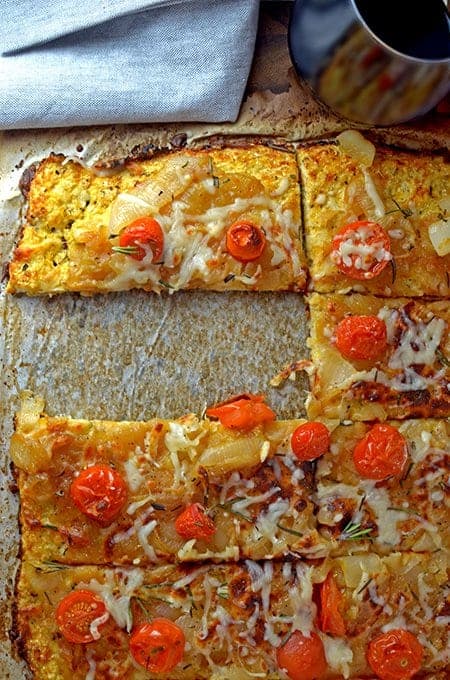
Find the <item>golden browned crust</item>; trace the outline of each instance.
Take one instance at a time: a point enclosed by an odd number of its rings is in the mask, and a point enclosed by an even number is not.
[[[276,421],[257,428],[248,433],[232,432],[217,423],[190,415],[175,421],[126,422],[86,421],[50,417],[35,411],[33,425],[24,411],[20,416],[11,443],[11,455],[18,469],[21,504],[22,544],[27,559],[56,561],[67,564],[129,564],[150,565],[155,562],[254,559],[278,557],[294,554],[315,558],[324,557],[328,549],[315,528],[313,503],[310,497],[313,481],[311,464],[299,464],[289,450],[290,435],[301,421]],[[70,497],[70,486],[79,472],[92,464],[112,465],[127,483],[127,501],[115,521],[105,527],[81,513]],[[210,540],[188,540],[177,534],[174,522],[186,506],[200,502],[214,520],[217,530]]]
[[[300,207],[297,165],[294,154],[260,145],[247,148],[235,147],[198,151],[190,150],[155,155],[151,160],[143,154],[116,164],[114,168],[87,169],[77,162],[53,155],[41,162],[29,184],[27,213],[21,239],[10,264],[8,292],[22,292],[32,295],[70,291],[88,294],[137,288],[159,292],[164,289],[199,288],[218,290],[300,290],[305,287],[306,275],[299,231],[300,227]],[[130,256],[113,250],[118,244],[118,235],[123,227],[144,213],[160,221],[166,237],[162,262],[139,262]],[[251,220],[266,230],[267,246],[258,260],[244,264],[231,257],[225,248],[225,231],[237,220]],[[152,185],[162,187],[156,194],[158,207],[151,198],[147,204],[143,198],[142,187]],[[124,222],[111,221],[111,210],[117,210],[118,201],[126,204]]]
[[[110,678],[113,671],[125,680],[160,677],[172,680],[192,680],[253,677],[252,672],[273,680],[282,677],[276,662],[276,648],[294,630],[315,631],[322,639],[329,665],[323,679],[372,676],[365,656],[370,639],[399,622],[417,636],[424,648],[422,674],[442,671],[446,665],[445,587],[448,565],[443,555],[393,554],[384,558],[369,554],[343,557],[315,566],[296,561],[283,563],[248,561],[242,564],[199,567],[164,566],[152,570],[132,569],[112,570],[93,566],[65,567],[51,563],[24,563],[18,586],[19,609],[18,620],[24,646],[36,680],[83,680],[92,668],[98,680]],[[188,644],[181,662],[168,674],[147,674],[130,660],[129,635],[133,625],[160,616],[168,617],[183,629]],[[65,595],[78,588],[89,588],[103,598],[110,612],[99,639],[86,645],[71,644],[63,638],[55,623],[55,608]],[[324,634],[317,629],[315,594],[328,573],[332,575],[341,593],[340,611],[345,612],[346,638]]]
[[[306,251],[309,258],[312,290],[323,292],[366,292],[383,296],[431,296],[448,298],[450,293],[450,255],[439,256],[434,249],[428,236],[428,226],[440,220],[444,210],[440,203],[447,195],[450,182],[450,167],[447,158],[441,155],[410,153],[378,146],[373,163],[368,169],[365,177],[363,165],[345,154],[339,145],[315,145],[298,151],[301,175]],[[388,265],[376,278],[363,281],[351,279],[340,272],[330,257],[333,237],[342,226],[358,220],[370,220],[380,223],[390,235],[392,253],[396,267]],[[373,202],[376,194],[380,202]]]
[[[448,358],[450,354],[450,315],[448,301],[427,302],[418,300],[380,298],[361,294],[343,295],[330,295],[314,294],[310,297],[311,327],[309,344],[316,373],[312,376],[312,393],[309,403],[308,414],[311,419],[320,415],[331,418],[362,420],[383,420],[387,418],[430,417],[446,417],[450,415],[450,370]],[[388,326],[388,348],[379,359],[371,361],[352,361],[343,357],[335,345],[334,338],[337,326],[346,315],[381,315]],[[416,343],[420,344],[422,360],[415,358],[418,347]],[[435,345],[431,342],[434,330]],[[427,347],[432,349],[424,354]]]

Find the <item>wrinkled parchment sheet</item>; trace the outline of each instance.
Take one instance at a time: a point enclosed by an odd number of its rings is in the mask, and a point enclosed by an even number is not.
[[[19,542],[17,519],[18,502],[10,470],[8,444],[21,391],[28,388],[45,398],[48,413],[90,418],[145,419],[155,416],[176,417],[190,411],[200,414],[206,405],[244,391],[264,392],[281,419],[302,416],[307,387],[306,375],[300,373],[277,389],[269,387],[269,380],[290,362],[306,356],[307,317],[302,295],[291,293],[212,293],[193,291],[159,296],[138,291],[89,298],[71,295],[32,299],[4,295],[5,281],[0,288],[0,528],[3,558],[0,563],[0,680],[29,678],[25,665],[12,654],[8,638]],[[17,131],[4,133],[0,138],[0,265],[4,273],[18,235],[24,202],[17,185],[25,167],[53,152],[61,152],[90,163],[126,156],[149,144],[170,149],[186,139],[189,146],[203,145],[213,135],[269,136],[275,141],[285,139],[295,143],[332,136],[350,126],[313,99],[307,88],[300,85],[290,65],[286,37],[288,3],[263,3],[255,60],[239,121],[232,125],[150,125]],[[380,141],[415,148],[450,148],[448,121],[441,116],[430,116],[417,123],[370,131]]]

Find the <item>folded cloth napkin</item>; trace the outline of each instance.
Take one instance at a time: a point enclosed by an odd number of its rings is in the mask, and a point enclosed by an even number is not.
[[[233,121],[237,118],[251,64],[257,27],[259,0],[102,0],[3,0],[0,16],[0,129],[145,122]]]

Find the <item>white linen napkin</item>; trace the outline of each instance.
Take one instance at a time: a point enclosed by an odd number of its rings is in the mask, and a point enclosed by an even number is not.
[[[257,27],[259,0],[104,0],[99,2],[81,0],[1,0],[0,25],[0,129],[145,122],[233,121],[237,118],[251,64]]]

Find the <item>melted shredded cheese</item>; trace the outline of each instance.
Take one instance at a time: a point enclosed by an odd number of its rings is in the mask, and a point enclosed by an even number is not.
[[[362,171],[363,171],[365,186],[366,191],[373,204],[374,208],[374,217],[377,219],[381,219],[385,214],[385,207],[367,168],[363,168]]]
[[[137,537],[147,557],[153,562],[157,562],[157,557],[153,547],[149,545],[148,538],[153,531],[157,525],[157,521],[153,519],[146,524],[142,524],[140,519],[136,520]]]
[[[350,677],[350,665],[353,660],[353,653],[349,645],[341,638],[334,638],[324,634],[320,634],[324,647],[326,659],[328,664],[332,670],[342,675],[346,679]]]
[[[140,470],[135,456],[128,458],[128,460],[124,463],[124,467],[128,485],[133,492],[136,492],[143,483],[144,483],[145,479]],[[137,447],[136,452],[137,455],[141,454],[142,456],[143,453],[139,447]]]
[[[85,677],[85,680],[95,680],[96,674],[97,665],[93,657],[93,650],[89,649],[86,652],[86,659],[88,663],[88,671]]]
[[[200,553],[195,547],[196,539],[189,539],[179,550],[177,554],[178,558],[183,561],[211,559],[221,559],[225,561],[232,560],[237,561],[239,558],[239,550],[238,546],[227,546],[223,551],[216,551],[206,550]]]
[[[375,540],[378,542],[390,545],[397,545],[400,540],[400,535],[397,526],[397,521],[408,518],[408,513],[400,512],[396,510],[390,510],[391,502],[388,492],[383,488],[376,488],[376,482],[369,480],[362,480],[361,483],[366,495],[365,501],[372,509],[377,519],[378,535]]]
[[[279,498],[269,505],[266,512],[259,515],[256,521],[256,524],[252,531],[252,535],[251,540],[257,541],[261,536],[270,541],[274,548],[280,541],[277,524],[281,518],[287,513],[290,507],[289,501],[285,499]],[[237,503],[233,506],[236,507]]]
[[[313,567],[309,567],[299,563],[296,566],[297,583],[289,588],[289,595],[293,606],[294,612],[291,623],[292,627],[292,631],[298,630],[304,635],[309,637],[313,627],[313,622],[316,615],[317,608],[312,599],[313,589],[312,581]]]
[[[233,509],[246,517],[249,521],[251,518],[250,514],[246,513],[246,509],[252,505],[264,502],[281,490],[279,487],[275,487],[265,492],[256,496],[252,496],[244,497],[243,499],[233,503]]]
[[[221,252],[223,236],[229,224],[230,215],[239,216],[256,209],[260,211],[260,222],[266,233],[273,252],[273,265],[280,263],[289,255],[291,260],[294,277],[299,276],[303,271],[292,234],[296,233],[298,226],[294,221],[292,211],[283,209],[278,200],[262,195],[249,198],[237,198],[230,204],[223,206],[215,206],[198,215],[189,214],[187,204],[180,198],[172,200],[170,214],[157,213],[152,216],[159,222],[165,234],[163,258],[165,268],[172,269],[181,262],[178,271],[173,273],[166,282],[170,287],[170,292],[184,287],[199,273],[206,281],[210,278],[212,270],[210,264]],[[120,290],[151,283],[154,290],[158,291],[162,290],[160,266],[152,262],[152,253],[149,247],[149,253],[140,261],[123,254],[115,253],[111,259],[111,266],[117,272],[114,278],[106,283],[108,290]],[[210,176],[202,181],[203,186],[211,195],[217,190]],[[285,193],[285,187],[289,187],[289,179],[283,178],[273,196],[277,197]],[[235,276],[247,285],[254,285],[262,272],[257,271],[251,281],[244,276]],[[141,208],[148,204],[138,196],[130,195],[125,202],[138,203]],[[274,229],[274,225],[282,229]]]
[[[101,583],[94,579],[86,584],[80,583],[77,588],[82,589],[86,588],[98,594],[102,599],[106,607],[107,611],[112,617],[120,628],[124,628],[130,633],[133,623],[130,608],[130,600],[138,587],[142,585],[144,576],[143,572],[138,569],[126,570],[105,570],[105,582]],[[117,596],[115,594],[119,587],[115,577],[115,572],[121,579],[121,588],[122,594]]]
[[[355,232],[350,232],[341,240],[337,249],[331,253],[334,261],[341,261],[345,266],[349,267],[353,266],[363,272],[367,272],[372,268],[374,259],[378,262],[388,261],[392,259],[391,253],[385,248],[382,240],[369,243],[365,241],[372,235],[373,231],[370,226],[359,226]]]
[[[99,617],[98,617],[92,621],[89,627],[89,631],[94,640],[98,640],[101,636],[99,630],[99,626],[106,622],[109,619],[110,615],[108,611],[105,611],[105,613]]]
[[[233,495],[245,497],[246,491],[254,488],[255,484],[254,479],[247,480],[241,477],[240,473],[234,470],[227,480],[223,483],[220,494],[220,503],[223,505],[228,496],[228,492],[233,489],[234,491]]]
[[[416,364],[432,365],[436,359],[436,351],[442,339],[446,324],[442,318],[434,317],[427,323],[420,321],[414,321],[406,314],[401,315],[400,310],[383,307],[377,316],[384,321],[386,325],[388,343],[392,344],[394,340],[400,318],[402,322],[407,327],[402,332],[399,343],[391,355],[388,362],[389,368],[405,370]]]

